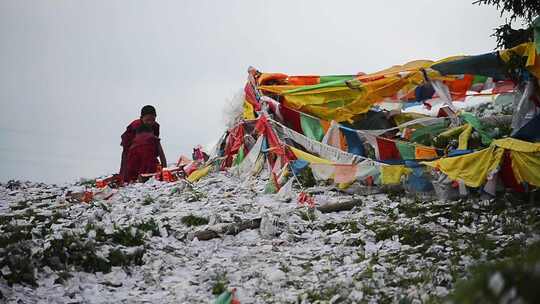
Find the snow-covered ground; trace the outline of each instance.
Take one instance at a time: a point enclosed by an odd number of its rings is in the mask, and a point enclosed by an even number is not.
[[[538,228],[540,209],[533,204],[503,198],[487,201],[472,199],[450,202],[424,202],[396,194],[354,195],[342,193],[330,187],[310,188],[318,205],[355,200],[362,201],[350,211],[326,213],[300,206],[295,201],[283,202],[273,194],[263,194],[265,180],[241,180],[227,173],[213,173],[192,187],[182,182],[162,183],[153,180],[119,189],[108,201],[98,198],[89,203],[70,201],[67,192],[80,190],[73,186],[58,186],[20,182],[0,185],[0,293],[0,302],[17,303],[210,303],[223,288],[236,288],[240,303],[313,303],[318,301],[334,303],[391,302],[413,303],[440,302],[451,292],[458,280],[467,276],[470,265],[511,256],[540,239]],[[213,229],[222,232],[225,224],[245,222],[261,220],[260,229],[246,229],[235,235],[221,233],[218,238],[204,241],[195,237],[197,231]]]

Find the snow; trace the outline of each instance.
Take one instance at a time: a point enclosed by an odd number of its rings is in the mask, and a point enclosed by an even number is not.
[[[500,272],[496,272],[490,277],[489,282],[489,287],[493,292],[495,295],[499,295],[502,291],[504,287],[504,279]]]
[[[479,94],[471,94],[474,92],[467,92],[472,95],[466,97],[463,101],[452,101],[452,104],[457,111],[462,110],[470,112],[474,112],[480,117],[486,117],[499,114],[511,106],[514,97],[514,93],[506,93],[491,95],[491,90],[487,90],[482,92],[483,95]],[[441,107],[445,106],[445,102],[439,98],[435,98],[425,101],[425,102],[432,105],[431,109],[422,104],[408,107],[401,111],[405,113],[414,113],[432,116],[437,116]]]
[[[522,242],[539,238],[532,227],[527,226],[520,206],[506,205],[507,210],[494,217],[489,206],[478,203],[474,209],[472,201],[446,202],[419,202],[405,197],[393,198],[383,194],[353,197],[362,199],[363,205],[352,210],[333,213],[308,212],[307,207],[299,207],[294,200],[286,204],[273,194],[262,194],[266,180],[241,180],[225,172],[213,173],[192,187],[181,182],[165,183],[153,180],[119,189],[109,200],[98,199],[88,203],[66,201],[66,191],[85,190],[75,185],[58,186],[21,182],[18,187],[0,184],[0,215],[11,225],[30,225],[34,231],[40,231],[45,222],[37,218],[60,216],[42,236],[34,235],[29,242],[35,264],[36,287],[21,282],[10,286],[5,278],[0,278],[0,291],[7,303],[49,302],[54,303],[130,303],[134,302],[187,303],[208,303],[215,299],[211,289],[221,280],[228,288],[236,287],[240,303],[311,303],[319,299],[328,303],[365,301],[375,303],[387,299],[396,302],[405,297],[418,304],[432,298],[443,298],[451,292],[457,280],[467,276],[468,267],[492,257],[493,253],[475,243],[471,236],[484,233],[501,248],[512,242]],[[119,249],[126,254],[134,254],[143,249],[142,265],[112,266],[109,272],[87,272],[75,265],[68,268],[69,277],[59,280],[64,274],[46,265],[40,265],[40,256],[53,245],[53,241],[66,238],[66,231],[96,245],[96,257],[107,260],[115,249]],[[195,238],[195,232],[261,217],[261,229],[247,229],[235,235],[225,235],[206,241]],[[144,244],[130,246],[120,245],[112,239],[101,240],[102,234],[110,235],[125,227],[132,236],[139,235],[135,225],[152,220],[157,224],[159,233],[145,232]],[[327,185],[314,196],[317,204],[341,202],[352,199],[353,195],[340,192]],[[181,218],[190,215],[205,218],[209,224],[189,227]],[[467,210],[456,217],[450,216],[455,203]],[[504,228],[511,220],[522,224],[514,232]],[[410,216],[405,208],[421,208],[427,209]],[[540,211],[536,208],[529,208],[526,216],[536,216]],[[12,271],[7,265],[0,268],[4,277]],[[478,215],[469,223],[463,223],[464,216]],[[0,258],[4,260],[6,251],[1,249]],[[493,288],[500,289],[495,277]],[[491,215],[488,222],[483,215]]]

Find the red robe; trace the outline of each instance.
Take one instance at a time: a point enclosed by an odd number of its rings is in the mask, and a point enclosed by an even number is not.
[[[158,162],[157,158],[159,154],[159,139],[153,133],[139,133],[134,138],[127,154],[127,178],[124,180],[128,182],[136,181],[140,174],[151,173],[157,172]]]
[[[130,148],[135,137],[137,128],[142,125],[141,119],[136,119],[127,126],[126,131],[122,134],[121,139],[122,139],[121,144],[123,148],[122,154],[120,171],[119,175],[123,181],[128,181],[127,162],[127,158],[128,152]],[[156,122],[152,127],[154,135],[159,139],[160,131],[160,125]]]

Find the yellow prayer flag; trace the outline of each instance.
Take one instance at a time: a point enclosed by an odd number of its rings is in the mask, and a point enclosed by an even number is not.
[[[533,143],[525,141],[512,138],[504,138],[502,139],[498,139],[493,141],[493,144],[499,147],[510,150],[515,151],[530,153],[540,152],[540,143]]]
[[[517,181],[520,183],[525,182],[535,186],[540,187],[540,143],[533,143],[511,138],[504,138],[493,141],[493,145],[505,149],[510,150],[510,155],[512,162],[512,168]]]
[[[384,165],[380,167],[381,171],[381,181],[383,185],[398,184],[401,182],[401,176],[411,174],[412,170],[403,165]]]
[[[510,155],[512,162],[512,169],[515,176],[516,180],[520,183],[526,182],[537,187],[540,187],[540,152],[532,153],[528,153],[515,151],[511,151]]]
[[[532,42],[528,42],[519,45],[513,48],[502,50],[498,53],[503,61],[506,62],[510,61],[513,54],[524,57],[526,56],[527,60],[525,65],[529,72],[538,78],[540,78],[540,60],[536,60],[536,56],[537,57],[535,44]]]
[[[321,158],[308,153],[295,148],[291,146],[289,146],[289,147],[295,156],[299,159],[301,159],[314,164],[333,164],[333,162],[332,161]]]
[[[196,182],[202,178],[207,175],[212,167],[211,165],[210,165],[203,168],[197,170],[191,173],[187,179],[188,181],[192,183]]]
[[[246,120],[251,120],[255,119],[254,109],[252,105],[248,102],[245,100],[244,99],[243,108],[243,119]]]
[[[438,168],[452,180],[463,180],[467,186],[474,187],[478,187],[485,183],[487,175],[498,167],[503,155],[504,150],[493,145],[488,148],[472,153],[460,156],[442,158],[434,161],[421,163],[431,167]]]
[[[473,129],[472,125],[468,124],[466,124],[466,126],[459,136],[458,141],[459,139],[458,149],[462,150],[466,150],[468,147],[468,142],[473,130]]]

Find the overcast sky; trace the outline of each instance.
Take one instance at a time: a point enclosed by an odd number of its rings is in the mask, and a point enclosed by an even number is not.
[[[247,67],[251,64],[262,71],[296,74],[351,74],[374,71],[416,59],[440,59],[451,55],[484,53],[492,50],[496,44],[490,33],[502,21],[495,9],[471,5],[472,0],[422,1],[291,1],[200,1],[43,1],[1,0],[0,8],[0,182],[15,178],[51,182],[61,182],[116,172],[119,166],[120,152],[120,136],[129,122],[138,117],[141,106],[152,103],[157,109],[162,141],[169,162],[175,161],[181,153],[188,154],[195,145],[212,143],[224,130],[222,113],[225,104],[245,83]]]

